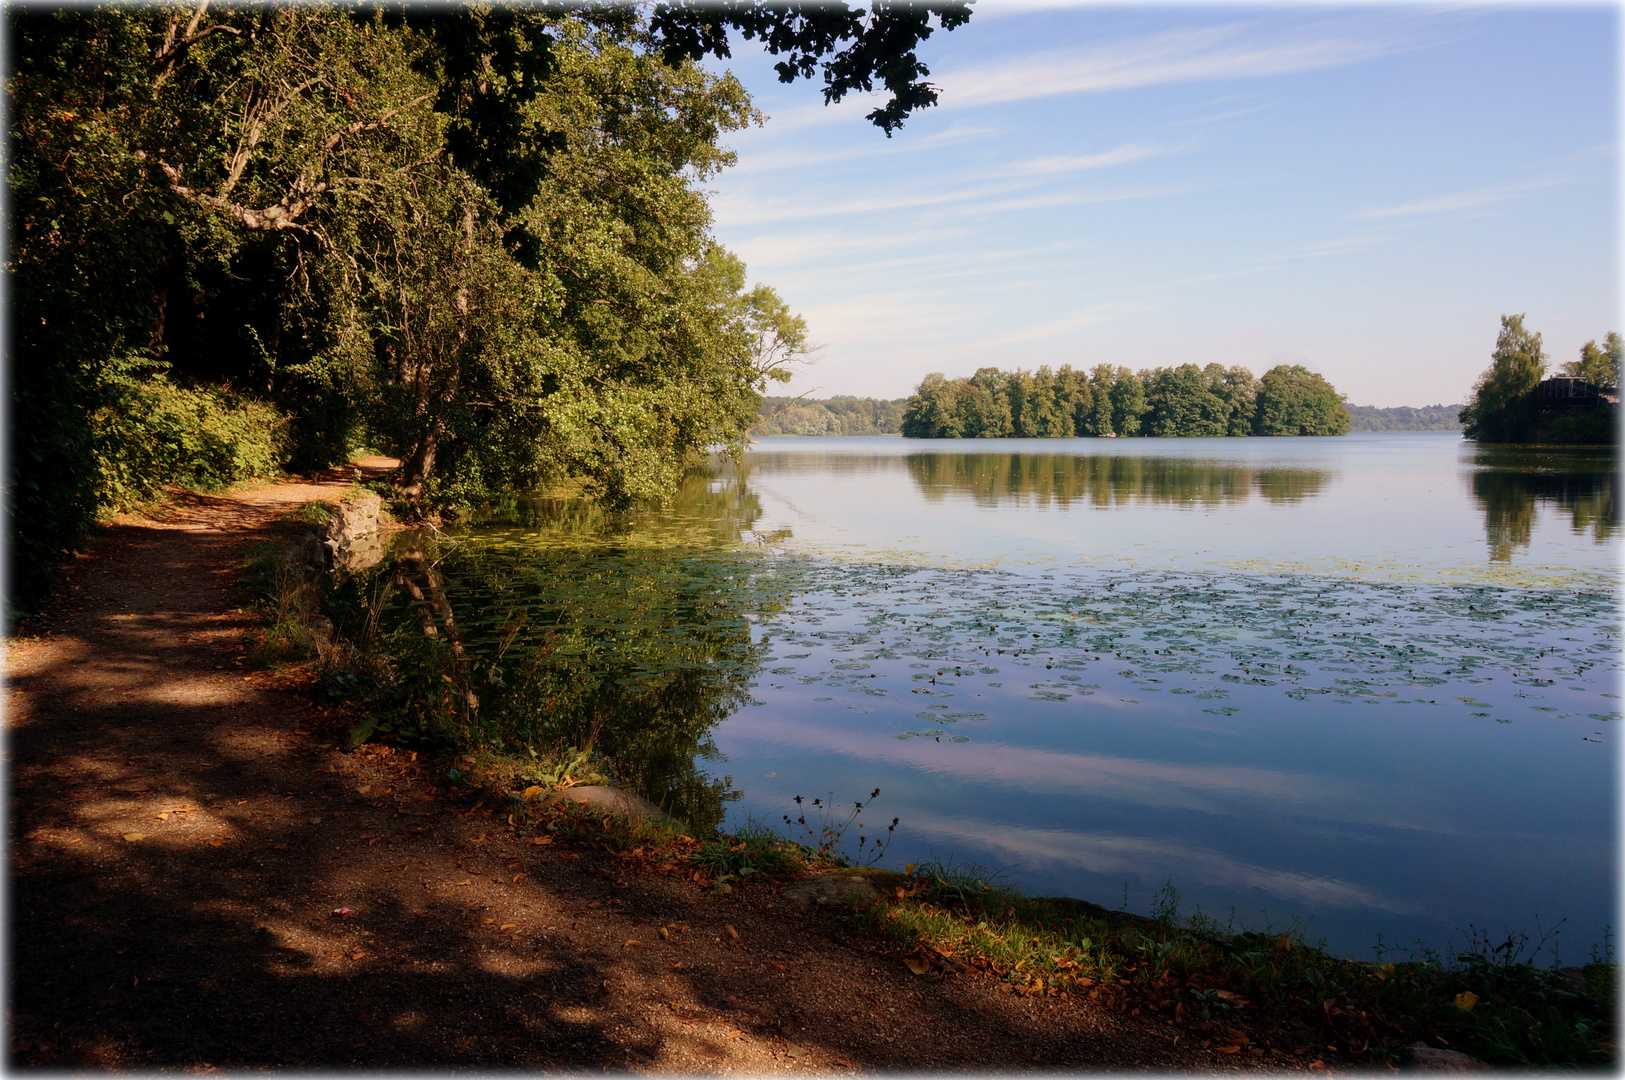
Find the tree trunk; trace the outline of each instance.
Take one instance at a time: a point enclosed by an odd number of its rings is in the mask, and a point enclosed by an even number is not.
[[[401,465],[392,481],[393,488],[403,498],[414,504],[421,498],[424,484],[433,471],[442,429],[441,421],[435,420],[417,439],[408,453],[403,456]]]

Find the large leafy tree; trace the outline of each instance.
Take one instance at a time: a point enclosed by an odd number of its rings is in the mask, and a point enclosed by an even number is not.
[[[1486,442],[1516,442],[1529,423],[1535,407],[1533,393],[1545,376],[1546,368],[1541,335],[1527,330],[1521,314],[1503,316],[1490,366],[1480,377],[1475,385],[1471,402],[1460,413],[1465,438]]]
[[[1347,433],[1350,419],[1340,394],[1324,377],[1299,365],[1279,365],[1264,374],[1259,383],[1254,424],[1255,434],[1271,436],[1337,436]]]
[[[340,456],[360,431],[403,456],[397,487],[408,497],[467,494],[570,471],[617,500],[669,491],[685,457],[709,443],[741,439],[764,381],[805,346],[805,331],[771,291],[747,290],[741,269],[708,239],[709,214],[696,184],[730,162],[717,138],[756,118],[736,81],[699,72],[691,59],[725,52],[730,28],[786,54],[785,79],[825,70],[827,101],[882,83],[894,96],[872,119],[888,132],[934,96],[913,49],[932,29],[964,22],[963,5],[851,11],[793,6],[657,7],[647,20],[635,8],[230,6],[199,4],[12,13],[10,225],[13,303],[31,314],[15,328],[10,498],[14,588],[37,599],[52,563],[77,543],[95,508],[95,416],[113,385],[167,367],[174,377],[262,391],[292,412],[295,443],[307,464]]]

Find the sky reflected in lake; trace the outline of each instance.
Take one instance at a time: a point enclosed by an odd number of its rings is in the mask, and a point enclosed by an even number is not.
[[[742,799],[729,816],[774,820],[793,794],[851,797],[881,787],[875,815],[903,819],[888,863],[944,855],[1005,869],[1024,887],[1147,910],[1151,894],[1171,880],[1186,904],[1254,925],[1300,918],[1347,953],[1375,943],[1439,942],[1470,924],[1512,930],[1566,918],[1570,941],[1590,945],[1613,916],[1618,673],[1616,479],[1606,454],[1483,453],[1451,433],[1315,439],[927,442],[884,439],[763,439],[743,461],[761,512],[750,529],[774,551],[800,558],[794,601],[761,624],[766,654],[751,704],[720,725],[714,737]]]
[[[430,562],[472,660],[483,724],[519,746],[592,746],[615,777],[703,828],[751,819],[777,826],[797,795],[850,802],[880,788],[865,835],[901,819],[883,866],[949,858],[1001,871],[1026,891],[1072,895],[1143,913],[1170,882],[1185,905],[1251,928],[1299,921],[1341,953],[1369,958],[1373,944],[1458,943],[1469,924],[1497,933],[1565,922],[1564,956],[1584,958],[1615,912],[1619,658],[1617,477],[1606,453],[1478,450],[1451,433],[1306,439],[922,442],[883,438],[771,439],[689,478],[673,504],[619,515],[573,499],[531,499],[464,530]],[[410,634],[410,602],[401,598],[397,624]]]

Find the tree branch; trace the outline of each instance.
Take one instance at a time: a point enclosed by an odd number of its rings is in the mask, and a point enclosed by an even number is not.
[[[178,65],[191,45],[216,33],[226,33],[239,37],[245,36],[243,31],[220,22],[199,32],[198,27],[208,7],[209,0],[199,0],[185,29],[181,31],[178,17],[171,19],[163,42],[154,54],[152,65],[155,83],[162,82]]]
[[[311,228],[295,220],[313,205],[317,196],[329,189],[327,182],[311,183],[302,177],[281,201],[259,210],[242,206],[222,197],[188,187],[181,183],[182,175],[179,169],[160,161],[158,166],[168,180],[170,189],[180,197],[224,213],[245,228],[256,231],[297,231],[312,233]]]

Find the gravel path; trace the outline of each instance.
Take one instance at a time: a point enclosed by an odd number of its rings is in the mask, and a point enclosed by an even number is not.
[[[236,560],[279,512],[343,489],[345,475],[183,499],[158,519],[123,519],[72,566],[57,609],[6,643],[10,855],[9,1020],[11,1066],[141,1069],[508,1067],[621,1072],[1230,1070],[1284,1063],[1195,1051],[1180,1030],[1069,998],[1025,999],[978,975],[916,977],[823,914],[798,910],[768,886],[717,902],[686,876],[588,848],[528,842],[491,814],[432,787],[429,764],[383,746],[341,753],[334,724],[295,681],[246,666],[254,629],[236,582]]]

